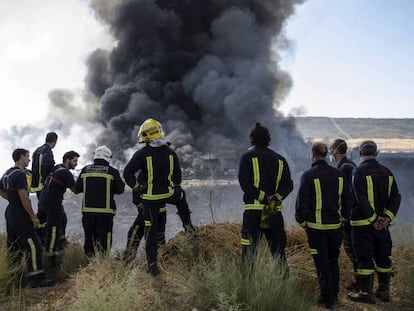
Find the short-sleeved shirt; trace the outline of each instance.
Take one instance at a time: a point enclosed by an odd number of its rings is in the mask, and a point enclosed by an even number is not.
[[[5,172],[0,181],[0,188],[7,193],[9,204],[7,211],[8,215],[16,219],[19,219],[23,217],[30,217],[26,210],[24,208],[18,192],[18,190],[23,189],[27,190],[28,188],[27,180],[25,171],[17,167],[12,167]]]
[[[54,167],[46,179],[43,190],[41,194],[40,201],[41,205],[46,207],[52,205],[61,204],[66,189],[74,187],[75,183],[73,176],[69,169],[62,164],[54,166]]]

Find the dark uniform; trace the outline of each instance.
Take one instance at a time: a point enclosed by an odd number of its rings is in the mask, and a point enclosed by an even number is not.
[[[34,152],[32,156],[32,173],[31,192],[35,192],[39,201],[41,193],[47,177],[53,168],[55,164],[53,153],[51,147],[46,143],[41,146],[37,148]],[[37,232],[44,245],[45,241],[45,233],[47,214],[46,210],[38,203],[38,209],[37,216],[40,222],[40,227]]]
[[[123,194],[125,185],[121,178],[118,170],[113,167],[106,161],[102,159],[95,159],[93,164],[85,166],[81,171],[79,176],[76,181],[75,188],[77,192],[83,192],[82,212],[83,214],[82,220],[85,236],[84,250],[86,255],[91,256],[95,254],[95,247],[103,254],[109,255],[112,242],[113,217],[116,213],[116,206],[113,198],[115,194]]]
[[[355,255],[357,258],[357,272],[360,290],[365,293],[372,294],[373,280],[375,269],[375,260],[379,284],[378,293],[384,292],[389,294],[389,279],[392,267],[390,256],[392,247],[392,241],[388,227],[378,231],[372,224],[376,221],[378,216],[384,217],[386,216],[393,221],[399,209],[401,198],[396,182],[392,173],[388,168],[380,164],[374,157],[361,163],[356,169],[354,174],[353,185],[355,195],[357,200],[357,204],[351,213],[352,241]]]
[[[352,205],[353,198],[349,190],[349,185],[345,182],[343,177],[338,170],[329,165],[323,160],[317,160],[312,164],[312,168],[304,172],[301,178],[300,186],[296,203],[296,221],[306,228],[310,252],[313,257],[318,276],[321,294],[319,302],[331,307],[335,303],[339,290],[339,275],[338,260],[341,241],[341,214],[347,214],[349,209]]]
[[[157,253],[158,249],[157,234],[159,230],[159,217],[160,209],[164,208],[167,203],[176,205],[184,228],[186,231],[194,229],[191,223],[190,213],[184,190],[180,187],[181,181],[181,171],[179,161],[177,155],[170,147],[165,144],[158,147],[153,147],[146,143],[146,146],[136,152],[126,166],[124,170],[124,178],[127,184],[133,189],[137,184],[136,173],[140,171],[140,178],[141,183],[144,187],[141,197],[144,209],[146,248],[146,253],[149,272],[155,275],[159,273],[157,265]]]
[[[342,215],[344,219],[342,223],[342,233],[343,243],[344,249],[347,255],[353,264],[354,272],[356,272],[357,267],[357,263],[353,251],[351,235],[351,227],[349,217],[349,215]],[[353,171],[356,167],[356,164],[351,160],[346,157],[344,157],[339,163],[337,167],[339,171],[342,175],[344,177],[344,181],[349,185],[349,191],[353,192],[351,187]]]
[[[12,260],[17,260],[21,251],[26,252],[27,260],[28,276],[30,277],[39,275],[43,273],[42,252],[42,246],[33,226],[32,220],[28,213],[25,209],[20,198],[18,191],[20,189],[28,190],[26,175],[25,171],[17,167],[12,167],[5,172],[0,181],[0,186],[2,190],[6,192],[9,204],[8,205],[5,212],[7,235],[7,246]]]
[[[282,206],[280,205],[277,212],[272,215],[268,220],[269,224],[269,228],[265,229],[260,228],[263,208],[268,201],[268,197],[275,196],[281,202],[293,189],[293,181],[292,183],[289,167],[284,157],[272,150],[266,146],[252,146],[246,153],[242,155],[239,165],[239,171],[238,176],[240,185],[244,193],[243,197],[245,210],[243,214],[242,235],[241,241],[242,249],[242,261],[245,261],[247,255],[255,252],[259,241],[263,234],[265,235],[272,255],[285,260],[286,234],[284,228],[284,220],[281,212]]]
[[[63,198],[67,188],[73,188],[75,183],[72,173],[62,163],[54,167],[51,171],[45,182],[40,198],[40,204],[47,214],[46,234],[45,241],[46,255],[50,256],[55,255],[57,251],[63,249],[63,243],[65,240],[65,231],[67,218],[62,204]]]

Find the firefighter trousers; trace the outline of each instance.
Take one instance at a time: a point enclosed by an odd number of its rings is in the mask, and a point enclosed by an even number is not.
[[[338,261],[342,239],[341,233],[341,229],[327,230],[318,230],[307,227],[306,232],[307,232],[309,248],[314,261],[319,281],[321,298],[325,303],[333,304],[339,292],[339,270]]]
[[[85,237],[84,247],[84,251],[87,256],[91,256],[95,255],[95,249],[99,251],[103,255],[109,255],[112,243],[113,216],[114,215],[108,214],[102,214],[104,215],[89,213],[83,213],[82,221]]]
[[[285,255],[286,235],[284,228],[284,222],[282,214],[279,212],[269,218],[269,223],[270,225],[268,229],[261,229],[260,226],[262,211],[260,210],[245,210],[243,216],[242,232],[241,233],[242,237],[241,241],[242,247],[242,262],[245,262],[248,257],[254,255],[256,253],[258,245],[262,236],[265,235],[272,256],[280,259],[286,263]]]
[[[366,226],[356,226],[352,227],[352,240],[354,252],[357,259],[357,275],[369,275],[374,273],[376,268],[378,272],[386,273],[391,272],[392,263],[390,258],[392,247],[392,242],[389,230],[386,228],[381,230],[377,230],[371,225]]]

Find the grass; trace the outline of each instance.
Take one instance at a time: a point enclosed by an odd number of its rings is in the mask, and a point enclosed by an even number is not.
[[[207,310],[231,310],[235,311],[254,310],[318,310],[315,303],[316,297],[320,294],[312,257],[308,251],[305,232],[300,228],[288,230],[288,244],[286,250],[290,272],[287,279],[284,267],[270,256],[266,245],[263,240],[257,259],[248,264],[250,268],[246,274],[240,270],[240,225],[227,223],[217,223],[199,227],[195,236],[188,236],[181,232],[159,249],[159,263],[161,274],[155,278],[146,273],[145,258],[138,257],[134,262],[128,265],[122,261],[109,257],[97,257],[89,261],[88,265],[78,268],[88,262],[81,260],[82,251],[79,245],[66,250],[60,268],[64,272],[64,280],[54,287],[43,289],[22,289],[11,293],[12,297],[8,303],[0,303],[0,310],[67,310],[71,311],[86,310]],[[388,304],[382,303],[372,306],[349,302],[345,297],[344,283],[353,279],[352,266],[343,251],[340,258],[341,278],[341,302],[337,310],[413,310],[414,253],[413,248],[408,244],[397,245],[392,258],[398,269],[392,281],[392,294],[394,301]]]

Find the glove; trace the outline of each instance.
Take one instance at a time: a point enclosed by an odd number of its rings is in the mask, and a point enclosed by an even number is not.
[[[33,226],[34,229],[36,229],[40,228],[40,222],[37,216],[35,214],[32,218]]]
[[[132,194],[133,198],[133,203],[137,205],[140,204],[141,200],[141,196],[144,192],[146,188],[146,187],[137,183],[134,187],[133,190]]]
[[[281,210],[282,207],[281,202],[275,195],[272,195],[268,197],[268,204],[272,209],[276,209]]]
[[[137,204],[136,203],[136,207],[138,212],[139,213],[143,211],[143,204],[141,203]]]

